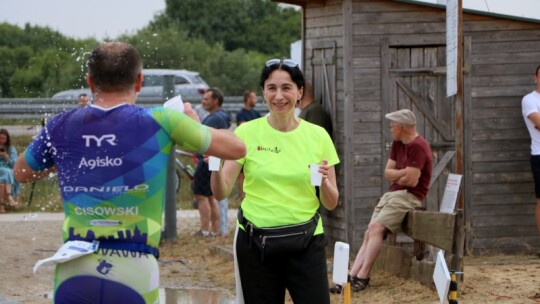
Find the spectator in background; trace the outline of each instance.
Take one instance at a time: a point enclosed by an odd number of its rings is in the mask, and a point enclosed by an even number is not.
[[[82,107],[86,106],[90,104],[90,100],[89,96],[85,93],[81,93],[78,97],[78,104],[81,108]]]
[[[245,144],[228,130],[218,130],[201,125],[190,104],[185,102],[184,113],[162,107],[148,108],[135,105],[136,97],[142,86],[142,58],[134,46],[121,42],[108,42],[100,45],[90,53],[87,64],[88,70],[87,80],[94,97],[94,104],[62,112],[51,119],[16,162],[14,169],[15,178],[20,182],[30,182],[44,177],[56,169],[65,213],[63,239],[68,247],[79,248],[78,242],[85,242],[89,245],[99,240],[98,249],[66,260],[56,265],[53,296],[55,303],[159,303],[159,267],[157,261],[162,230],[164,198],[169,156],[173,142],[183,150],[208,154],[225,159],[235,159],[245,155]]]
[[[523,97],[522,102],[522,114],[531,138],[531,151],[530,162],[535,188],[536,205],[535,212],[535,217],[538,233],[540,236],[540,64],[536,69],[534,80],[536,85],[535,90]]]
[[[261,117],[261,114],[255,109],[257,102],[257,94],[253,91],[249,90],[244,92],[243,99],[244,105],[242,109],[236,114],[236,122],[238,126],[245,122]]]
[[[298,117],[307,121],[313,123],[322,127],[326,130],[331,137],[333,137],[333,130],[331,116],[329,115],[318,101],[314,101],[314,94],[312,85],[308,82],[306,82],[303,96],[299,103],[299,107],[301,111]]]
[[[399,231],[404,218],[408,212],[420,207],[428,192],[432,173],[432,152],[428,143],[422,136],[418,135],[416,128],[416,118],[413,112],[407,109],[402,109],[385,115],[390,122],[390,128],[393,138],[390,154],[384,173],[386,179],[391,183],[390,190],[381,197],[373,212],[370,222],[365,232],[362,245],[349,272],[349,278],[352,290],[356,292],[362,291],[369,286],[371,269],[382,248],[384,236],[389,232],[395,233]],[[330,289],[330,293],[341,293],[342,285],[335,285]]]
[[[248,90],[244,92],[243,98],[244,100],[244,105],[242,109],[236,114],[236,122],[238,126],[245,122],[255,119],[260,118],[261,114],[255,109],[257,102],[257,96],[255,92],[251,90]],[[242,170],[237,179],[236,183],[238,191],[237,200],[242,200],[245,195],[243,189],[244,175]]]
[[[0,129],[0,213],[6,213],[5,206],[18,207],[18,203],[14,199],[18,194],[20,187],[14,177],[13,168],[17,158],[17,152],[14,146],[12,146],[9,132],[5,129]]]
[[[210,185],[210,180],[211,172],[209,171],[208,164],[203,154],[198,154],[197,166],[195,170],[193,182],[193,193],[198,203],[198,207],[200,218],[200,230],[195,232],[194,235],[201,236],[216,236],[220,234],[228,234],[228,231],[221,231],[220,223],[226,225],[228,221],[227,217],[227,213],[223,214],[220,210],[224,209],[228,209],[226,198],[223,199],[221,204],[226,206],[221,206],[214,197]],[[228,129],[231,125],[231,116],[222,107],[224,96],[222,92],[216,88],[210,88],[204,93],[201,105],[209,114],[200,122],[204,125],[217,129]]]

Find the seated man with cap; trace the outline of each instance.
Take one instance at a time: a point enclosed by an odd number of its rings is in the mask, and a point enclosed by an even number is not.
[[[364,236],[363,243],[349,272],[349,278],[352,291],[362,291],[369,285],[369,275],[372,267],[382,247],[383,239],[388,232],[395,233],[399,231],[402,222],[408,212],[420,207],[428,192],[432,171],[432,153],[428,142],[421,136],[417,134],[415,114],[407,108],[387,114],[385,116],[390,122],[390,127],[393,139],[390,155],[386,165],[384,174],[386,179],[391,183],[389,190],[380,199],[374,210],[369,224]],[[330,288],[331,293],[341,293],[342,288],[339,284]]]

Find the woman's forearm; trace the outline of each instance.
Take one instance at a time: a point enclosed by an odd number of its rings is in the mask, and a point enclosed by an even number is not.
[[[329,179],[325,179],[321,185],[320,188],[320,200],[323,206],[328,210],[332,210],[336,208],[338,204],[339,194],[339,192],[336,184],[331,182]]]

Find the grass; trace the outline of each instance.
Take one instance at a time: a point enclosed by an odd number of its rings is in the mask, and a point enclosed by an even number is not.
[[[56,174],[40,180],[34,183],[23,184],[21,194],[15,199],[20,203],[20,207],[14,212],[63,212],[63,207],[60,192],[58,188],[58,182]],[[181,209],[185,210],[193,208],[192,204],[193,198],[191,187],[191,181],[183,171],[181,177],[180,189],[177,193],[177,209]],[[12,143],[16,148],[18,153],[22,153],[32,139],[32,136],[11,136]],[[234,199],[237,193],[234,188],[229,199],[229,208],[237,208],[241,202]],[[179,158],[184,164],[193,164],[191,157],[180,155]]]

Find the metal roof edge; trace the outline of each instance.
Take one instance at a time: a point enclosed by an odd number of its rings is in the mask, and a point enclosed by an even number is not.
[[[463,8],[463,12],[494,17],[506,19],[510,19],[520,21],[536,23],[540,23],[540,19],[531,18],[527,17],[523,17],[490,12],[471,9]],[[412,4],[425,6],[443,9],[446,9],[446,6],[441,4],[433,3],[422,2],[413,0],[392,0],[394,1]]]

